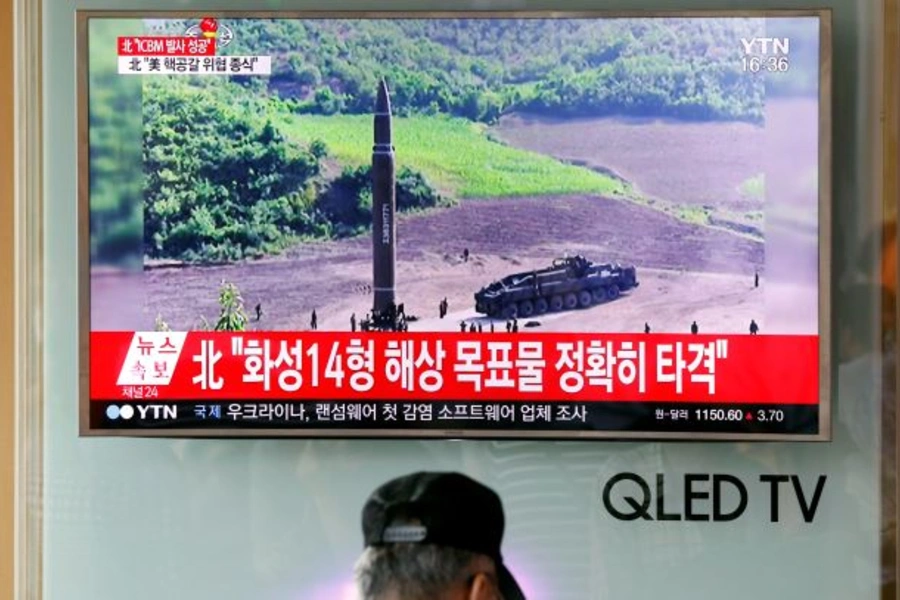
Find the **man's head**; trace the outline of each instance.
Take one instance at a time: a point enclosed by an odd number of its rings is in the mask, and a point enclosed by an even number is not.
[[[363,600],[524,600],[524,595],[504,564],[500,550],[505,524],[503,509],[499,498],[492,490],[461,474],[420,472],[387,482],[372,493],[363,509],[362,524],[366,550],[356,566],[357,580]]]

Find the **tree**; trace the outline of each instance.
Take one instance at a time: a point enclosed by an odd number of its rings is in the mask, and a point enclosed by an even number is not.
[[[243,299],[239,290],[235,284],[223,281],[219,293],[220,316],[215,326],[215,331],[244,331],[248,322],[248,318],[244,311]]]
[[[169,81],[164,85],[148,83],[145,88],[144,113],[144,252],[148,257],[200,261],[235,260],[280,251],[299,236],[320,234],[316,216],[310,211],[316,194],[315,185],[320,172],[319,159],[308,150],[289,142],[273,120],[264,115],[260,106],[236,106],[229,94],[217,89],[215,93]]]
[[[200,316],[200,324],[198,328],[201,331],[245,331],[249,320],[245,312],[241,292],[235,284],[223,280],[220,287],[218,301],[220,308],[220,314],[215,326],[211,328],[208,321],[204,316]],[[165,332],[172,331],[161,315],[157,315],[155,322],[155,331]]]
[[[328,148],[324,141],[317,139],[312,141],[309,147],[309,151],[311,155],[320,160],[324,158],[328,155]]]

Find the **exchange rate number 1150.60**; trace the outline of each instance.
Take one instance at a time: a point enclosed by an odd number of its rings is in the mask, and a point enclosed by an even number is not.
[[[699,421],[740,421],[744,419],[744,412],[739,409],[695,409],[696,419]]]

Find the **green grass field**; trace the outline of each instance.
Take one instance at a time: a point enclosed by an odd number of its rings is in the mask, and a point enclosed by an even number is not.
[[[406,166],[421,171],[437,187],[458,197],[492,197],[584,193],[609,194],[625,194],[629,191],[621,182],[585,168],[562,163],[550,157],[509,147],[488,139],[481,126],[463,120],[437,117],[413,117],[393,119],[394,145],[397,152],[397,167]],[[372,116],[363,115],[355,116],[282,115],[278,118],[283,132],[305,144],[320,138],[327,146],[331,157],[346,165],[362,165],[370,162],[373,141]]]

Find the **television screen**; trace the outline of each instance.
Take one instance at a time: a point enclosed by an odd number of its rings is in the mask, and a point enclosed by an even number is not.
[[[78,73],[82,350],[81,433],[85,435],[742,439],[830,440],[828,273],[830,178],[830,13],[823,11],[667,13],[387,13],[145,14],[80,11]]]

